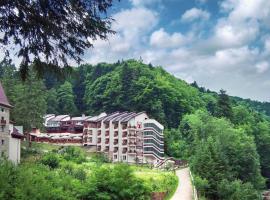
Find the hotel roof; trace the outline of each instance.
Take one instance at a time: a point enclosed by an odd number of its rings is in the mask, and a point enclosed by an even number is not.
[[[71,121],[84,121],[89,118],[91,118],[91,116],[83,116],[79,117],[73,117],[72,116]]]
[[[59,116],[55,116],[54,118],[49,119],[49,121],[65,121],[70,120],[70,116],[68,115],[57,115]]]
[[[108,115],[106,113],[102,113],[97,116],[90,117],[84,120],[91,122],[96,122],[101,121],[99,120],[103,118]]]
[[[0,105],[1,105],[11,108],[13,107],[9,102],[7,98],[1,83],[0,84]]]

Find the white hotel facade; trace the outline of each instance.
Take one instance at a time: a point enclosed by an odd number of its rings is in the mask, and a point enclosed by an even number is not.
[[[92,146],[96,147],[97,152],[104,152],[114,162],[143,163],[159,164],[164,158],[164,146],[163,131],[164,127],[160,123],[153,119],[149,119],[146,113],[142,112],[141,113],[125,112],[117,112],[107,115],[103,113],[98,116],[87,118],[84,123],[83,140],[83,146]]]

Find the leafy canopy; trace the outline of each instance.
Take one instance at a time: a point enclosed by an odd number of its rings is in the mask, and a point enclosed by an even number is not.
[[[106,15],[107,11],[112,5],[112,0],[11,0],[2,0],[0,4],[0,32],[5,33],[0,39],[0,44],[5,47],[7,56],[9,56],[9,49],[15,46],[14,50],[18,57],[22,59],[20,66],[21,75],[24,80],[29,69],[29,64],[33,63],[39,75],[50,69],[56,70],[68,66],[68,61],[73,60],[78,63],[82,60],[81,57],[86,49],[93,46],[92,41],[98,38],[102,39],[106,39],[109,34],[114,33],[110,28],[112,19]]]

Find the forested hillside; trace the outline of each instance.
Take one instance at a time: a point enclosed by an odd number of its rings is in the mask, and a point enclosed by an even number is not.
[[[12,112],[12,118],[19,124],[23,124],[27,130],[33,127],[42,127],[42,115],[46,113],[53,113],[77,115],[84,114],[93,115],[101,112],[128,111],[144,111],[165,125],[165,147],[166,155],[188,160],[195,177],[195,183],[201,196],[205,196],[209,199],[251,199],[259,199],[259,192],[265,188],[265,178],[270,176],[270,138],[269,103],[262,103],[229,96],[222,89],[219,94],[199,87],[196,83],[190,85],[166,72],[162,67],[154,67],[135,60],[130,60],[110,64],[102,63],[95,66],[83,65],[77,68],[64,79],[59,79],[51,73],[47,72],[43,80],[38,80],[32,71],[25,84],[19,80],[16,68],[8,67],[6,63],[2,63],[0,69],[0,76],[11,102],[15,106]]]

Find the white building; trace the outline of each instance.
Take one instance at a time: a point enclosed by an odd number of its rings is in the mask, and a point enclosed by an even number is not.
[[[21,139],[24,137],[22,127],[17,127],[10,123],[10,110],[12,107],[8,101],[2,86],[0,82],[0,155],[1,157],[5,157],[7,158],[16,164],[20,162],[21,146]]]
[[[83,137],[83,144],[85,145],[96,146],[98,152],[103,152],[107,154],[110,159],[114,162],[143,163],[159,164],[164,158],[164,146],[163,131],[164,127],[160,123],[153,119],[149,119],[146,113],[142,112],[141,113],[125,112],[116,112],[105,116],[98,116],[86,119]]]

